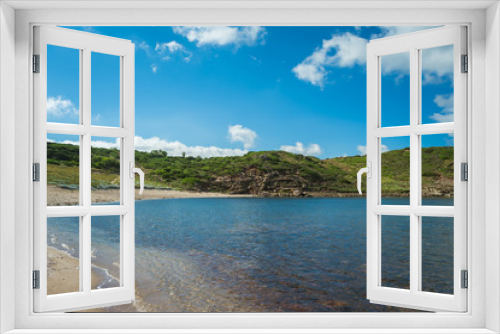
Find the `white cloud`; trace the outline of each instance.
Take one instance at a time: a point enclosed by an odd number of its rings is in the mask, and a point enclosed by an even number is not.
[[[160,53],[164,53],[167,50],[172,53],[182,50],[184,48],[183,45],[182,45],[175,41],[170,41],[172,42],[164,43],[158,43],[158,41],[154,50]]]
[[[238,149],[230,149],[213,146],[188,146],[178,141],[167,141],[157,137],[147,138],[143,138],[139,136],[135,136],[135,149],[141,151],[162,150],[167,152],[169,156],[182,156],[183,152],[188,156],[197,157],[199,156],[204,158],[213,157],[236,156],[241,156],[247,153],[249,151]]]
[[[358,151],[361,156],[363,156],[367,154],[366,147],[367,146],[362,145],[358,145],[357,148]]]
[[[91,141],[91,146],[93,147],[110,149],[113,148],[119,148],[120,146],[120,140],[118,137],[115,142],[110,142],[104,141],[98,140],[100,141]]]
[[[184,153],[188,156],[197,157],[199,156],[205,158],[214,157],[237,156],[242,156],[249,152],[245,150],[221,148],[214,146],[188,146],[178,141],[167,141],[157,137],[147,138],[143,138],[139,136],[135,136],[135,148],[136,150],[149,152],[153,150],[162,150],[167,152],[169,156],[180,156]],[[111,149],[112,148],[119,148],[119,138],[115,142],[97,141],[92,141],[90,146],[94,147]],[[57,141],[60,143],[80,146],[80,142],[66,140],[64,141]],[[48,139],[49,142],[55,142],[54,140]]]
[[[119,148],[120,139],[116,139],[116,141],[114,142],[109,142],[98,140],[100,141],[91,141],[91,147],[102,148],[110,149],[113,148]],[[49,138],[48,137],[47,142],[56,143],[67,144],[79,146],[80,142],[79,141],[75,141],[69,140],[57,141]]]
[[[47,113],[56,117],[62,117],[68,114],[79,114],[78,109],[76,109],[71,100],[67,99],[63,99],[61,95],[56,97],[48,97],[47,102]]]
[[[322,150],[318,144],[311,144],[307,147],[306,147],[300,142],[296,142],[296,146],[288,145],[281,145],[280,150],[292,153],[305,155],[308,156],[317,156],[322,154]]]
[[[82,30],[86,32],[94,33],[98,33],[97,29],[95,27],[91,26],[85,26],[81,28],[83,29]]]
[[[381,60],[381,70],[383,75],[397,74],[396,81],[398,81],[404,76],[409,74],[409,67],[410,63],[409,58],[409,53],[398,53],[400,54],[395,54],[383,56]]]
[[[341,35],[334,35],[330,40],[323,40],[321,47],[316,49],[312,54],[305,59],[292,70],[299,79],[310,83],[317,86],[323,87],[328,73],[327,67],[352,67],[355,65],[364,65],[366,62],[366,48],[367,40],[347,32]]]
[[[325,79],[328,73],[324,67],[320,65],[316,64],[307,64],[303,62],[303,63],[297,65],[292,71],[294,72],[298,79],[311,83],[313,85],[323,87]]]
[[[431,48],[422,50],[422,58],[423,84],[437,84],[442,83],[447,76],[449,77],[453,72],[453,46],[443,46],[441,47]],[[391,59],[382,66],[383,74],[398,73],[407,75],[409,72],[409,55],[405,53],[388,56]],[[394,27],[382,27],[382,33],[371,37],[373,39],[393,36],[425,30],[433,27],[405,26],[396,26]]]
[[[192,52],[188,51],[185,46],[175,41],[169,41],[171,42],[160,43],[156,42],[155,50],[158,54],[158,55],[162,56],[161,60],[167,61],[171,60],[173,55],[176,54],[183,58],[184,62],[189,62],[192,57]]]
[[[137,48],[142,50],[148,54],[149,56],[150,52],[150,47],[145,41],[141,41],[141,42],[135,44]]]
[[[257,136],[256,132],[248,128],[246,128],[241,125],[236,125],[232,126],[228,126],[228,135],[231,142],[242,142],[244,145],[244,149],[248,149],[252,147],[253,147],[255,139],[257,138]]]
[[[207,26],[203,27],[197,26],[191,27],[174,27],[172,31],[187,38],[191,42],[196,42],[197,46],[208,45],[222,46],[231,45],[239,46],[244,45],[254,45],[258,42],[262,42],[266,33],[265,28],[257,26],[236,27],[220,26]]]
[[[454,63],[453,56],[453,46],[444,46],[440,47],[427,49],[422,51],[422,69],[424,77],[423,84],[437,84],[442,82],[445,77],[451,78],[453,71],[453,67]]]
[[[404,34],[420,31],[428,29],[434,27],[418,26],[391,26],[389,27],[381,27],[381,33],[376,35],[372,35],[371,38],[372,39],[378,38],[389,37]]]
[[[453,72],[453,46],[443,46],[441,47],[432,48],[422,50],[422,69],[423,79],[422,83],[425,85],[430,84],[437,84],[441,83],[452,76]],[[382,71],[384,75],[390,74],[409,75],[409,53],[400,53],[382,57]]]
[[[441,108],[441,112],[435,113],[428,117],[438,122],[454,122],[454,94],[444,94],[442,95],[436,95],[433,101],[437,106]]]
[[[357,148],[358,151],[361,156],[365,156],[367,153],[366,146],[362,145],[358,145]],[[381,153],[382,153],[386,152],[390,150],[387,145],[381,144]]]
[[[313,53],[292,69],[298,79],[308,82],[315,86],[324,87],[331,68],[348,68],[356,65],[363,66],[366,64],[366,45],[370,40],[352,34],[348,32],[343,34],[335,35],[330,39],[323,41],[321,47],[318,47]],[[451,77],[453,73],[453,46],[444,46],[442,47],[433,48],[423,50],[422,64],[423,72],[423,84],[438,84]],[[400,80],[403,76],[409,74],[409,57],[407,53],[401,53],[382,57],[382,71],[384,75],[392,74],[396,75],[396,81]],[[374,39],[393,36],[408,33],[424,30],[431,27],[399,26],[395,27],[383,27],[380,34],[372,35],[370,39]],[[359,33],[361,29],[354,29]]]
[[[163,61],[169,61],[175,58],[179,58],[186,62],[190,62],[193,55],[190,51],[185,48],[185,46],[175,41],[166,42],[162,43],[157,42],[155,47],[153,48],[148,44],[144,40],[140,42],[136,42],[136,47],[139,49],[144,51],[148,58],[156,62],[151,64],[150,66],[153,73],[157,73],[159,67],[157,63]]]

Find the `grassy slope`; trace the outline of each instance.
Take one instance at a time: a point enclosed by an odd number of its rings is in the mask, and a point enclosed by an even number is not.
[[[243,157],[216,157],[207,159],[188,157],[167,157],[166,152],[154,151],[150,153],[136,151],[136,164],[146,172],[146,185],[150,187],[169,187],[182,189],[224,192],[247,192],[252,188],[255,194],[265,183],[267,188],[282,188],[280,192],[292,188],[300,187],[308,193],[356,193],[356,172],[366,165],[366,157],[356,156],[321,160],[317,158],[298,155],[281,151],[250,152]],[[453,191],[453,149],[449,147],[432,147],[423,149],[422,156],[423,189],[424,195],[433,196],[450,195]],[[60,186],[78,187],[78,172],[79,150],[78,146],[63,144],[48,143],[48,183]],[[398,196],[406,196],[409,191],[409,149],[404,149],[382,153],[382,179],[383,193]],[[92,187],[97,188],[119,187],[119,151],[115,149],[92,148]]]

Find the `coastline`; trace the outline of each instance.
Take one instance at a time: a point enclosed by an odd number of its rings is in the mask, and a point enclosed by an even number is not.
[[[302,196],[290,196],[290,194],[270,194],[263,196],[248,194],[235,194],[204,192],[188,191],[169,189],[159,189],[153,188],[151,189],[145,189],[142,195],[139,195],[139,189],[135,189],[135,200],[168,199],[212,198],[346,198],[365,197],[367,194],[349,193],[331,193],[313,192],[305,194]],[[47,206],[69,206],[78,205],[79,201],[79,190],[65,188],[49,185],[47,188]],[[92,202],[96,203],[117,202],[120,196],[119,189],[92,189]],[[451,194],[446,194],[431,193],[422,195],[426,198],[447,198],[454,196]],[[409,197],[408,193],[398,194],[383,194],[384,197],[391,197],[400,198]]]
[[[254,195],[239,195],[219,193],[203,192],[198,192],[164,189],[145,189],[142,195],[139,195],[139,189],[135,189],[135,200],[163,199],[196,198],[247,198],[258,197]],[[68,189],[49,185],[47,188],[47,206],[57,206],[78,205],[79,201],[79,189]],[[98,203],[113,202],[118,201],[120,194],[120,189],[94,189],[91,191],[92,195],[92,203]]]

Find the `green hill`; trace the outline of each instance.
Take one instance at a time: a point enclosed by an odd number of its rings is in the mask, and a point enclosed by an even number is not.
[[[272,151],[250,152],[243,156],[235,157],[216,157],[203,159],[199,157],[170,157],[163,151],[142,152],[136,151],[136,164],[146,172],[146,188],[171,188],[197,191],[218,192],[236,194],[252,194],[262,196],[347,196],[356,193],[356,172],[366,164],[366,157],[359,156],[327,159],[322,160],[314,157],[299,155],[281,151]],[[453,147],[432,147],[423,149],[422,155],[423,189],[424,196],[453,196]],[[70,144],[48,143],[47,149],[48,163],[48,182],[53,185],[72,188],[78,188],[79,147]],[[382,153],[382,184],[383,194],[395,196],[407,196],[409,192],[409,149],[403,149]],[[116,188],[119,184],[119,151],[115,149],[92,148],[92,187],[101,189]]]

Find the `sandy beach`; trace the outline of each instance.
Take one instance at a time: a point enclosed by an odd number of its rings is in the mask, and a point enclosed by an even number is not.
[[[79,289],[79,261],[65,252],[48,246],[47,251],[47,294],[49,295],[73,292],[77,292]],[[104,277],[98,273],[93,268],[91,276],[91,283],[92,289],[96,289],[103,281]],[[97,309],[85,310],[85,312],[106,312],[106,310],[98,307]]]
[[[253,195],[235,195],[218,193],[196,192],[174,190],[162,189],[144,189],[143,195],[139,195],[139,189],[135,189],[135,200],[160,199],[193,198],[241,198],[256,197]],[[78,189],[69,189],[52,186],[48,186],[47,191],[47,206],[60,206],[77,205],[79,202],[79,193]],[[113,202],[119,200],[119,189],[97,189],[92,191],[92,199],[93,203]]]
[[[63,293],[76,292],[79,290],[79,260],[70,256],[65,252],[48,246],[47,251],[48,270],[47,275],[47,291],[48,295]],[[101,283],[103,278],[93,270],[92,275],[92,288],[96,288]]]

